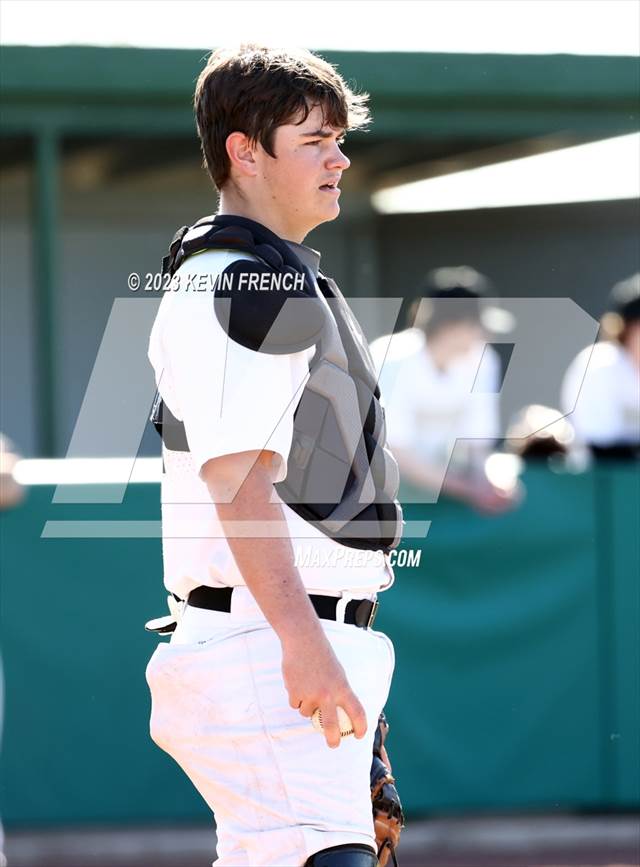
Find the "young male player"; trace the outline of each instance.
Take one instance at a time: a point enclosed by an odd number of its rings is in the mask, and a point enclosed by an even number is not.
[[[371,630],[377,594],[394,583],[387,552],[398,543],[401,523],[393,482],[395,463],[384,447],[386,439],[362,334],[338,289],[319,272],[320,254],[302,243],[312,228],[339,215],[340,179],[351,163],[341,150],[344,133],[367,123],[366,97],[354,95],[331,65],[308,52],[248,47],[213,52],[196,85],[195,110],[205,165],[220,195],[218,213],[177,234],[164,267],[180,278],[162,298],[148,350],[159,390],[155,418],[163,432],[162,506],[164,577],[177,623],[169,643],[160,643],[146,669],[152,697],[151,735],[179,763],[214,812],[217,825],[217,867],[373,867],[386,862],[394,827],[377,835],[372,816],[370,777],[373,750],[386,761],[379,717],[388,696],[394,665],[393,644],[383,633]],[[303,317],[283,318],[280,290],[251,291],[249,278],[267,277],[275,287],[284,275],[303,277]],[[344,442],[357,417],[359,440],[344,495],[333,501],[323,494],[333,472],[340,474]],[[385,506],[366,505],[367,472],[377,465],[374,486]],[[286,495],[300,477],[307,493],[302,505]],[[354,734],[340,737],[338,706],[349,716]],[[378,788],[391,797],[396,793],[383,765]],[[235,279],[227,300],[215,280],[223,274]],[[370,429],[365,452],[360,400]],[[319,708],[324,729],[318,733],[310,719]],[[363,478],[358,498],[348,492],[354,478]],[[332,392],[332,381],[353,396],[352,401]],[[398,803],[394,828],[402,822]]]

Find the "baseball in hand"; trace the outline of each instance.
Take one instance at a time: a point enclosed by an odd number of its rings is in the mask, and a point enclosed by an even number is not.
[[[352,721],[342,707],[338,706],[336,708],[341,737],[345,737],[353,734],[354,733]],[[320,709],[316,708],[312,715],[311,720],[314,728],[319,732],[323,731],[322,714]]]

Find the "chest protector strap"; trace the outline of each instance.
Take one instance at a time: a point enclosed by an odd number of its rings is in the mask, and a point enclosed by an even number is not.
[[[167,256],[163,260],[163,273],[174,274],[189,255],[209,249],[241,250],[258,259],[271,273],[303,274],[305,295],[313,302],[305,305],[304,323],[310,334],[308,345],[316,344],[316,353],[310,364],[310,374],[295,411],[292,445],[287,460],[287,478],[274,485],[281,499],[302,518],[343,545],[357,549],[390,551],[398,545],[402,534],[402,510],[397,498],[399,476],[396,462],[387,446],[386,426],[374,364],[359,325],[335,282],[320,273],[316,278],[282,239],[260,224],[234,215],[201,218],[193,227],[182,227],[174,236]],[[157,392],[150,417],[168,450],[189,451],[184,424],[174,416]],[[230,294],[214,291],[214,312],[233,340],[250,345],[228,325],[234,318],[234,305],[252,305],[266,292],[232,295],[230,306],[218,304],[221,298]],[[292,349],[283,345],[282,316],[271,328],[266,300],[262,309],[267,320],[261,351],[278,353],[298,351],[300,335],[291,335]],[[236,322],[246,321],[247,317],[235,315]],[[318,318],[319,306],[325,315]]]

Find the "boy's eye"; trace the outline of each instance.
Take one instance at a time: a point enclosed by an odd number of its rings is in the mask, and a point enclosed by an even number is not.
[[[329,141],[329,139],[319,139],[317,140],[313,140],[305,143],[310,145],[314,145],[321,144],[324,140]],[[343,137],[336,139],[337,145],[342,146],[345,142],[347,137]]]

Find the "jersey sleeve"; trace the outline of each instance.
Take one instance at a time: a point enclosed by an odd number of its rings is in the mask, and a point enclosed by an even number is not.
[[[167,302],[160,331],[162,375],[158,378],[158,389],[172,412],[184,425],[188,444],[198,473],[209,459],[232,453],[254,450],[272,450],[282,458],[277,482],[286,477],[286,464],[293,436],[293,415],[309,374],[308,359],[310,351],[276,355],[251,350],[232,340],[220,325],[213,308],[213,279],[233,258],[233,254],[217,251],[198,255],[197,274],[211,274],[211,280],[199,282],[207,288],[193,291],[185,279],[162,303]]]

